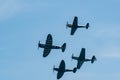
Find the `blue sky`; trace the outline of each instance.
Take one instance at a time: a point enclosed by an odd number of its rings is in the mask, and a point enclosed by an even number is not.
[[[97,61],[93,64],[89,62],[84,64],[83,65],[80,70],[78,70],[75,74],[71,73],[65,73],[61,80],[114,80],[112,79],[119,80],[120,78],[120,63],[119,65],[120,59],[120,22],[120,13],[119,9],[120,5],[120,0],[98,0],[100,1],[92,0],[93,1],[87,0],[66,0],[62,1],[50,0],[33,0],[35,1],[29,0],[1,0],[0,3],[0,37],[1,35],[0,44],[0,80],[56,80],[56,72],[53,73],[52,69],[54,64],[57,68],[61,60],[64,59],[66,63],[66,68],[73,69],[76,65],[76,61],[71,61],[71,56],[74,52],[75,57],[79,55],[81,48],[86,48],[86,57],[91,58],[93,54],[97,57]],[[50,54],[47,58],[42,58],[42,53],[43,49],[37,50],[37,44],[39,40],[44,44],[48,33],[51,33],[53,37],[53,44],[57,45],[61,45],[65,42],[67,43],[67,47],[65,52],[63,53],[59,50],[52,50]],[[88,30],[84,29],[78,29],[74,36],[70,36],[70,29],[66,29],[66,22],[72,23],[74,16],[78,16],[79,22],[80,25],[84,25],[88,22],[90,23],[90,27]]]

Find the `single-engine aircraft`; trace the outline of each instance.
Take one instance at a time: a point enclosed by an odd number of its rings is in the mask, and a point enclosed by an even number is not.
[[[97,59],[96,58],[94,55],[91,59],[86,59],[85,56],[85,48],[82,48],[81,51],[80,55],[78,56],[80,57],[74,57],[74,55],[72,55],[72,59],[77,60],[77,69],[81,69],[80,68],[84,62],[91,61],[91,63],[95,63],[93,62]]]
[[[77,68],[72,69],[74,70],[65,69],[65,61],[63,60],[61,60],[61,62],[59,66],[59,68],[55,68],[55,67],[54,65],[53,72],[54,70],[58,72],[57,75],[57,79],[60,79],[63,75],[65,72],[71,72],[75,73],[77,69]]]
[[[40,48],[44,48],[43,55],[43,57],[47,57],[49,54],[52,48],[53,49],[61,49],[63,53],[65,51],[66,47],[66,43],[64,43],[61,47],[59,46],[52,45],[53,41],[52,36],[51,34],[48,34],[46,41],[46,43],[45,44],[41,44],[39,40],[38,46],[38,50]]]
[[[78,28],[84,28],[88,29],[89,27],[89,23],[88,23],[84,26],[79,26],[78,23],[78,18],[79,17],[75,16],[73,22],[73,24],[68,24],[68,23],[67,21],[66,28],[68,27],[71,28],[71,35],[73,35],[77,29]]]

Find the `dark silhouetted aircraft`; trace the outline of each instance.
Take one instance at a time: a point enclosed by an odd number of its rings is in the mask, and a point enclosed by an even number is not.
[[[78,18],[79,17],[75,16],[73,22],[73,24],[68,24],[68,23],[67,21],[66,27],[72,28],[71,29],[71,35],[73,35],[77,29],[78,28],[84,28],[88,29],[89,27],[89,23],[86,24],[86,26],[79,26],[78,23]]]
[[[43,58],[44,57],[48,56],[52,48],[53,49],[61,49],[63,53],[65,51],[66,47],[66,43],[64,43],[61,47],[52,45],[53,41],[52,36],[51,34],[48,34],[46,41],[46,43],[45,44],[41,44],[39,40],[38,47],[39,50],[39,47],[42,48],[44,48],[43,54]]]
[[[92,59],[86,59],[85,56],[85,48],[83,48],[82,47],[81,52],[79,57],[74,57],[72,54],[72,59],[78,60],[77,61],[77,69],[81,69],[80,68],[84,62],[91,61],[91,63],[95,63],[94,62],[96,59],[95,55],[94,57],[93,55]]]
[[[57,75],[57,79],[60,79],[63,75],[65,72],[71,72],[75,73],[77,69],[77,68],[72,69],[74,70],[65,69],[65,64],[64,60],[62,60],[59,66],[59,68],[55,68],[55,67],[52,69],[58,72]]]

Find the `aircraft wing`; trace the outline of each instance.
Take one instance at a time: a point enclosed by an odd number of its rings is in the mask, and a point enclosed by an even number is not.
[[[48,34],[46,41],[46,45],[48,45],[52,46],[52,35],[50,34]]]
[[[65,69],[65,64],[64,60],[62,60],[59,66],[59,69],[57,75],[57,79],[59,79],[63,76]]]
[[[59,79],[63,76],[64,72],[59,71],[57,74],[57,79]]]
[[[48,56],[51,50],[52,42],[52,35],[50,34],[49,33],[46,40],[45,47],[43,53],[43,57],[44,57]]]
[[[85,60],[85,48],[82,48],[80,54],[79,58],[81,59],[79,60]]]
[[[48,56],[51,50],[50,48],[44,48],[43,54],[43,58],[44,57]]]
[[[78,61],[77,65],[77,69],[80,69],[81,67],[84,62],[82,61]]]
[[[75,16],[73,22],[73,26],[77,26],[78,24],[78,17]]]
[[[80,54],[79,59],[77,64],[77,68],[80,69],[80,68],[84,62],[85,58],[85,48],[82,48]]]
[[[62,60],[59,66],[59,69],[63,69],[61,70],[65,69],[65,64],[64,60]]]
[[[75,32],[77,28],[76,27],[72,27],[74,28],[71,28],[71,34],[72,36]]]
[[[78,18],[76,17],[74,17],[73,23],[73,27],[71,29],[71,34],[72,36],[75,32],[77,28],[78,22]]]

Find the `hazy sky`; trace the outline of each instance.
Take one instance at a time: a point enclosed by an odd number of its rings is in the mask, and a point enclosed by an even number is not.
[[[75,73],[65,73],[60,80],[120,80],[120,34],[120,0],[63,0],[58,1],[54,0],[0,0],[0,57],[0,80],[56,80],[56,73],[58,72],[53,72],[53,66],[58,67],[61,60],[64,59],[66,64],[66,68],[71,69],[77,66],[77,61],[71,59],[71,55],[79,56],[81,48],[86,48],[86,58],[91,58],[94,54],[97,58],[97,61],[93,64],[89,63],[91,62],[84,63],[80,70]],[[66,50],[63,54],[61,50],[52,50],[49,56],[45,58],[42,57],[43,53],[43,49],[37,50],[37,46],[39,39],[43,43],[45,43],[46,38],[49,33],[53,35],[53,44],[61,46],[65,41],[67,44]],[[78,20],[79,25],[84,25],[88,22],[90,23],[90,27],[88,30],[84,29],[78,29],[74,35],[75,36],[70,36],[70,28],[66,29],[66,22],[72,23],[74,16],[78,16],[79,22]]]

